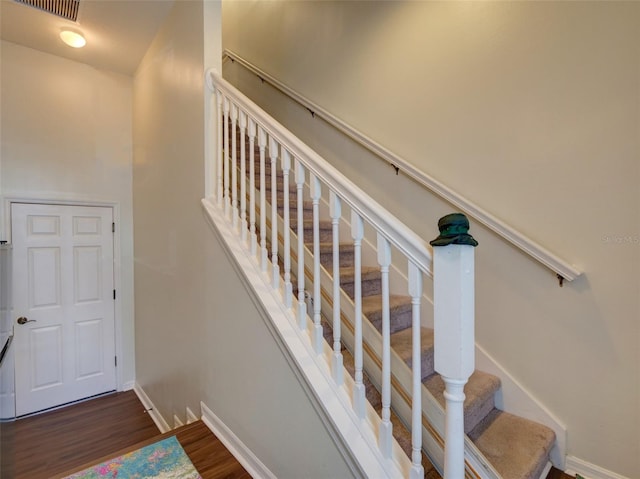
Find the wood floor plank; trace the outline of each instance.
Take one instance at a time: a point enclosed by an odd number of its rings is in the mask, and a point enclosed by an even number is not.
[[[174,431],[176,436],[184,449],[203,479],[218,479],[222,478],[235,479],[248,479],[251,477],[217,437],[213,435],[206,425],[201,421],[197,422]]]

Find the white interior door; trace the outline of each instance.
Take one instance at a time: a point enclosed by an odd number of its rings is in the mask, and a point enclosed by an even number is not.
[[[113,260],[112,208],[58,205],[25,204],[14,203],[11,207],[13,258],[14,331],[16,415],[20,416],[116,389]]]

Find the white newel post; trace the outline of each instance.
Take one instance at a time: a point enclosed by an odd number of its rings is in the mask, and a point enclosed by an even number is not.
[[[444,479],[463,479],[465,474],[464,447],[464,386],[474,369],[474,248],[478,244],[468,233],[469,223],[464,215],[456,213],[442,217],[438,223],[440,236],[431,242],[433,249],[434,291],[434,336],[435,340],[434,363],[435,369],[443,378],[445,385],[446,414],[445,421],[445,456]]]

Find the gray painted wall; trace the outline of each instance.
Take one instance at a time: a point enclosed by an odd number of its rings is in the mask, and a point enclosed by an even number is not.
[[[134,142],[133,190],[134,198],[136,326],[136,379],[167,421],[175,414],[184,419],[186,406],[197,412],[201,400],[241,439],[278,478],[300,478],[352,477],[348,467],[266,325],[205,219],[200,203],[204,190],[205,131],[215,131],[206,128],[204,98],[204,58],[220,59],[220,48],[215,56],[203,44],[203,2],[178,2],[140,65],[134,80],[133,138]],[[206,28],[216,28],[208,19]]]

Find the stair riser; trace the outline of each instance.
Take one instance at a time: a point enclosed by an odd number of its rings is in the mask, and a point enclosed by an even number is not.
[[[313,238],[313,229],[312,224],[305,222],[305,225],[303,229],[304,233],[303,236],[305,244],[312,250]],[[333,237],[332,232],[330,225],[323,227],[321,226],[319,229],[319,241],[323,243],[326,242],[331,242]],[[293,230],[297,232],[297,222],[292,227]]]
[[[363,297],[374,295],[381,294],[381,282],[379,278],[375,279],[363,279],[361,282],[361,289]],[[354,284],[352,280],[341,280],[341,287],[350,298],[354,299],[355,296],[354,291]]]
[[[354,264],[354,258],[353,251],[348,252],[341,252],[339,256],[340,267],[352,267]],[[326,268],[333,268],[333,253],[329,251],[330,252],[324,252],[320,254],[320,261],[322,265]]]
[[[412,311],[396,311],[390,310],[390,332],[391,334],[411,327],[412,321]],[[367,318],[378,331],[382,332],[382,311],[367,315]]]

